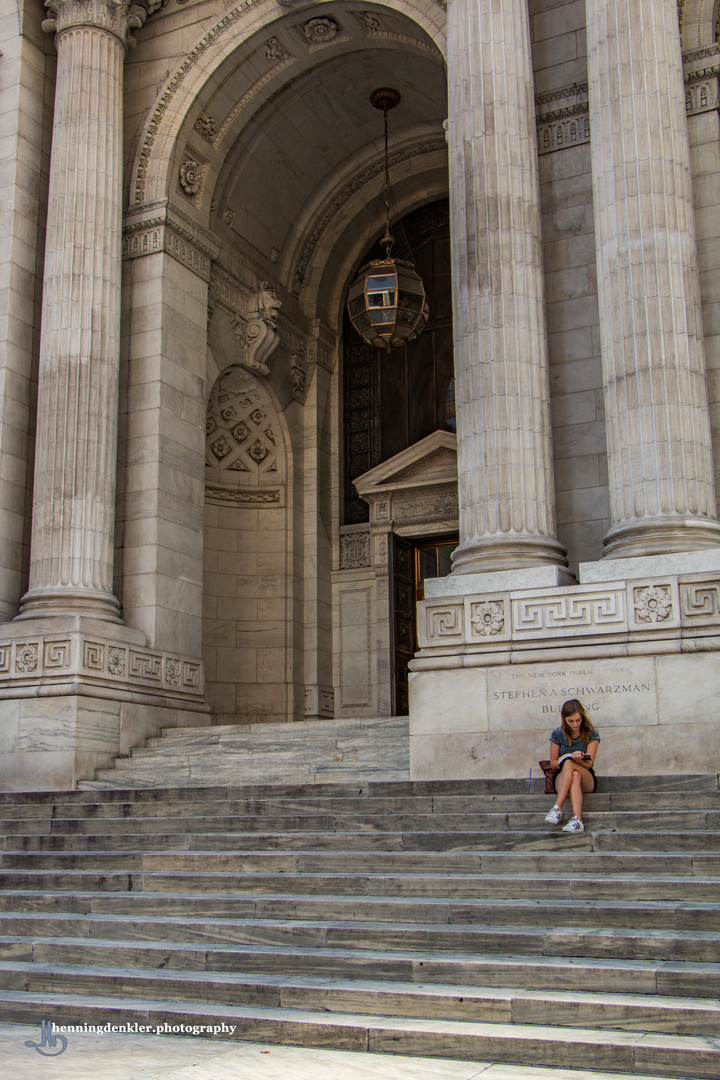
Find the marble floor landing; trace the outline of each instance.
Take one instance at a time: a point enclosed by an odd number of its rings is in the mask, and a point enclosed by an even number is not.
[[[251,1043],[227,1043],[218,1039],[119,1034],[69,1034],[65,1051],[55,1057],[40,1056],[36,1049],[26,1046],[26,1041],[42,1042],[38,1026],[0,1023],[0,1059],[4,1076],[20,1080],[106,1080],[475,1080],[481,1076],[484,1080],[638,1080],[636,1075],[464,1061],[364,1053]],[[642,1080],[661,1080],[646,1076]]]

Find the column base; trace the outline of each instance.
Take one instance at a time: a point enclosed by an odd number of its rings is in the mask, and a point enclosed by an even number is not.
[[[477,574],[489,572],[528,568],[545,565],[555,565],[567,568],[566,550],[555,538],[545,537],[529,537],[504,535],[500,537],[476,538],[462,542],[452,554],[452,575]]]
[[[564,700],[577,697],[585,704],[602,737],[597,774],[705,773],[720,750],[720,727],[716,719],[717,674],[720,650],[720,552],[702,551],[640,559],[611,560],[582,567],[622,568],[625,572],[571,586],[517,587],[512,573],[437,579],[438,595],[428,594],[418,606],[417,628],[420,650],[410,664],[411,779],[518,778],[537,772],[537,761],[548,756],[548,739]],[[466,580],[470,587],[464,592],[457,588]]]
[[[22,599],[17,620],[83,616],[91,617],[108,622],[122,624],[119,602],[114,595],[97,590],[83,589],[61,589],[44,588],[29,590]]]
[[[604,550],[603,557],[608,559],[650,556],[720,547],[720,523],[708,518],[663,517],[635,519],[630,523],[617,525],[608,532],[603,541]]]
[[[118,756],[127,755],[132,747],[143,745],[147,738],[158,736],[164,727],[209,725],[209,713],[200,708],[190,710],[89,696],[85,692],[25,698],[0,700],[0,790],[7,791],[73,790],[79,780],[94,779],[96,769],[110,768]]]
[[[141,631],[96,618],[75,614],[71,616],[19,620],[0,626],[0,786],[5,790],[71,789],[79,779],[92,779],[96,768],[109,767],[114,759],[158,732],[163,727],[209,723],[209,711],[204,699],[202,662],[198,659],[148,648]]]
[[[582,701],[601,737],[596,766],[601,791],[603,776],[624,775],[704,774],[713,771],[720,752],[720,725],[711,721],[716,694],[717,654],[558,660],[552,662],[465,668],[427,668],[410,674],[410,774],[412,780],[525,779],[536,793],[545,789],[538,761],[549,756],[549,734],[559,725],[561,704],[572,697]]]

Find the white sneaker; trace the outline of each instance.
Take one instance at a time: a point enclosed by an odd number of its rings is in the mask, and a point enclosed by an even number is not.
[[[546,816],[545,821],[551,824],[556,825],[562,821],[563,815],[562,810],[555,805]]]
[[[565,825],[562,831],[567,832],[584,832],[584,822],[576,817],[572,817],[570,821]]]

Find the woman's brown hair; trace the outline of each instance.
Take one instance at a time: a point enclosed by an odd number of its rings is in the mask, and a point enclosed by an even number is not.
[[[567,717],[577,713],[581,716],[582,720],[581,726],[579,732],[579,736],[584,743],[588,744],[592,739],[593,726],[582,703],[577,699],[569,699],[562,704],[561,711],[561,725],[569,746],[572,742],[574,737],[566,721]]]

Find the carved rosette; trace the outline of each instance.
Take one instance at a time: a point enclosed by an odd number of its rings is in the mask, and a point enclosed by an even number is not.
[[[315,45],[328,43],[336,37],[340,29],[338,22],[334,19],[329,17],[316,17],[311,19],[303,25],[302,31],[307,41],[311,44]]]
[[[190,158],[186,158],[180,168],[179,173],[179,178],[180,184],[183,190],[187,195],[191,196],[197,193],[200,187],[200,166],[198,162]]]
[[[634,605],[637,619],[642,622],[649,623],[656,623],[664,621],[670,617],[672,609],[672,600],[669,591],[665,588],[653,586],[635,591],[635,601]]]
[[[471,623],[475,633],[485,636],[491,636],[500,633],[504,626],[505,618],[502,604],[492,601],[485,602],[471,605]]]

